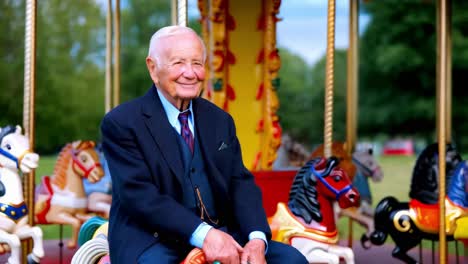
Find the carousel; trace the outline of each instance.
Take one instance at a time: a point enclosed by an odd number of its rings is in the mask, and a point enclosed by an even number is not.
[[[235,120],[245,165],[253,174],[262,191],[264,207],[269,218],[274,240],[292,245],[305,255],[310,263],[358,263],[356,247],[353,243],[353,223],[357,222],[367,230],[361,237],[362,248],[368,248],[368,255],[391,236],[396,246],[382,258],[389,259],[395,258],[407,263],[418,263],[406,253],[425,239],[438,242],[439,263],[448,263],[447,242],[460,240],[468,248],[468,165],[450,143],[451,125],[449,121],[451,89],[446,65],[450,59],[450,40],[448,36],[449,6],[444,0],[437,1],[438,30],[437,101],[438,118],[436,124],[437,142],[427,147],[416,162],[409,202],[401,202],[392,197],[383,198],[374,210],[368,196],[370,192],[368,180],[380,181],[384,175],[371,149],[356,149],[358,101],[358,23],[359,1],[349,0],[349,37],[346,108],[346,142],[333,141],[334,58],[335,44],[335,0],[328,0],[325,82],[323,144],[311,153],[304,154],[298,167],[279,170],[272,169],[280,146],[284,145],[280,120],[277,114],[280,103],[277,92],[280,87],[281,58],[277,47],[276,24],[281,22],[280,7],[289,3],[279,0],[265,1],[197,0],[202,36],[207,48],[207,77],[201,95],[232,115]],[[106,171],[105,162],[95,141],[76,141],[65,145],[59,155],[53,174],[36,184],[34,170],[38,165],[39,156],[34,151],[35,46],[36,0],[27,0],[26,11],[25,72],[23,122],[22,127],[7,126],[0,128],[0,216],[0,243],[11,251],[3,255],[9,263],[109,263],[107,239],[107,221],[112,191],[97,188],[100,181],[105,186],[109,186],[110,175]],[[105,106],[106,112],[119,104],[120,74],[120,2],[108,0],[106,50]],[[72,225],[72,236],[66,246],[73,249],[72,255],[51,256],[42,239],[42,231],[36,224]],[[187,26],[187,1],[172,0],[172,24]],[[348,240],[340,238],[336,222],[339,216],[349,217]],[[195,248],[182,263],[205,263],[203,253]],[[65,195],[74,192],[72,199]]]

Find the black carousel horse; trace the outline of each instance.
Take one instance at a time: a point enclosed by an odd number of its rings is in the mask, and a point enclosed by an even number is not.
[[[438,144],[434,143],[426,148],[417,159],[413,172],[409,196],[411,198],[410,202],[399,202],[395,197],[387,197],[381,200],[376,208],[374,219],[375,229],[369,239],[375,245],[382,245],[389,234],[397,245],[392,252],[392,256],[407,263],[418,263],[406,253],[420,243],[422,239],[428,239],[434,241],[438,240],[439,221],[438,188],[439,173],[438,168]],[[447,226],[446,231],[448,241],[453,240],[453,235],[456,228],[456,219],[468,216],[468,194],[467,190],[468,172],[468,165],[452,145],[446,144],[446,192],[447,196],[445,201]]]

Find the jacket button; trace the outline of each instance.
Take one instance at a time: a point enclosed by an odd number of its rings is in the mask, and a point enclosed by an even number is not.
[[[159,235],[158,232],[154,232],[153,236],[156,238],[158,238]]]
[[[195,173],[195,168],[191,168],[191,173]]]

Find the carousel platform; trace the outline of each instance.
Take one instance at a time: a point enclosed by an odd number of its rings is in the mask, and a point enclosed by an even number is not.
[[[375,246],[368,250],[363,249],[360,245],[359,241],[355,241],[353,248],[355,255],[355,263],[360,264],[376,263],[383,264],[399,264],[404,263],[391,257],[391,252],[393,249],[393,245],[387,244],[379,247]],[[64,246],[62,252],[60,249],[58,240],[48,240],[44,242],[46,254],[46,257],[41,262],[41,264],[69,264],[76,250],[69,250]],[[462,264],[468,264],[468,252],[466,252],[464,256],[463,244],[459,242],[459,257],[457,262],[455,255],[449,255],[448,263],[453,264],[457,263]],[[421,263],[439,263],[438,252],[435,252],[434,257],[434,262],[432,261],[433,257],[431,250],[423,248],[422,253],[423,258]],[[410,251],[410,255],[416,259],[419,259],[419,249],[416,248]],[[0,263],[6,263],[8,255],[0,255]],[[345,241],[341,241],[340,244],[345,245]],[[453,247],[452,242],[449,243],[449,247]]]

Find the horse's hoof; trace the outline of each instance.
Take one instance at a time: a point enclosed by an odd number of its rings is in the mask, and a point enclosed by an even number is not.
[[[371,247],[370,238],[365,234],[364,233],[361,237],[360,242],[361,240],[361,245],[363,248],[367,250],[368,249]]]
[[[31,254],[30,253],[27,257],[27,264],[39,264],[40,262],[40,260],[38,258]]]

